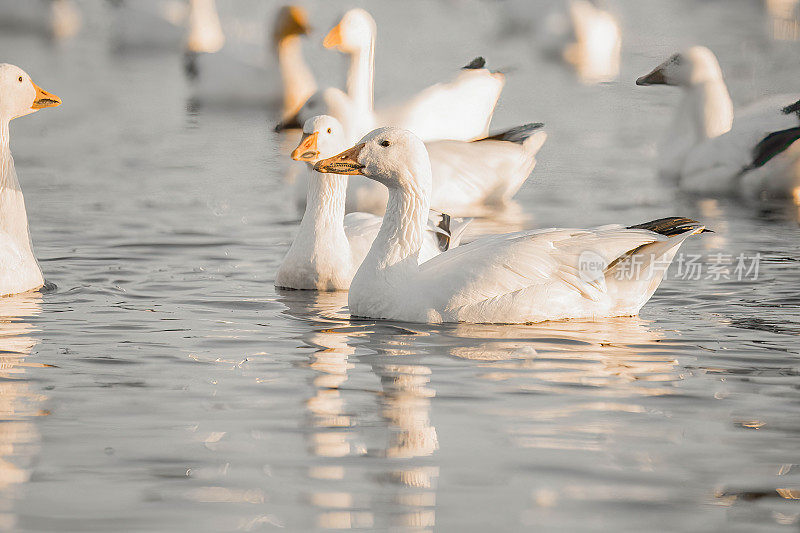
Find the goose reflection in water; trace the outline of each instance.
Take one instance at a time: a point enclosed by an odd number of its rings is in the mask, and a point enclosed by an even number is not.
[[[312,493],[309,498],[312,504],[321,509],[317,522],[318,527],[344,529],[389,525],[397,527],[430,527],[434,525],[435,486],[439,467],[420,463],[414,459],[432,456],[439,447],[436,431],[430,420],[430,399],[436,395],[430,387],[431,370],[428,366],[407,363],[403,357],[412,353],[417,333],[403,328],[372,322],[350,321],[342,311],[347,299],[346,293],[310,293],[306,291],[280,291],[280,301],[288,307],[286,313],[301,320],[308,320],[311,327],[302,337],[303,342],[316,350],[309,356],[308,366],[313,372],[310,380],[314,391],[305,404],[309,415],[309,451],[324,461],[309,468],[309,477],[344,487],[348,478],[357,474],[353,471],[372,467],[351,462],[352,457],[384,460],[377,475],[382,485],[393,486],[391,502],[403,511],[392,510],[390,524],[377,524],[373,513],[360,510],[371,495],[361,495],[339,490]],[[380,391],[369,390],[379,402],[378,414],[389,435],[381,444],[366,446],[375,439],[374,424],[366,422],[374,417],[360,405],[349,408],[343,387],[358,362],[352,360],[357,348],[365,353],[363,358],[380,381]],[[362,394],[355,383],[348,386],[354,396]]]
[[[24,319],[41,313],[41,295],[37,293],[25,293],[0,299],[0,419],[0,494],[6,502],[15,496],[15,487],[28,481],[30,477],[29,466],[38,448],[39,434],[32,419],[47,413],[40,407],[44,397],[33,390],[26,378],[26,368],[46,366],[26,360],[40,340],[34,334],[35,328]],[[0,517],[0,530],[15,530],[15,516],[3,513]]]

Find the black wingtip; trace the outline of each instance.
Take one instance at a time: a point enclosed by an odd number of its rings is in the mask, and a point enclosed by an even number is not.
[[[451,240],[451,216],[446,213],[441,213],[441,218],[437,225],[442,231],[436,233],[438,245],[441,252],[447,251],[449,248]]]
[[[505,130],[475,141],[476,142],[491,140],[498,141],[504,141],[522,144],[538,130],[544,127],[544,123],[538,122],[528,123]]]
[[[753,148],[752,161],[743,171],[751,170],[762,166],[800,139],[800,126],[770,133]],[[798,101],[794,106],[800,105]]]
[[[642,229],[654,232],[668,237],[682,234],[691,231],[695,231],[703,226],[701,223],[695,220],[683,217],[667,217],[628,227],[627,229]],[[711,230],[704,229],[700,232],[711,232]]]
[[[486,62],[483,56],[476,57],[469,63],[461,68],[464,70],[475,70],[484,68],[486,63]]]
[[[788,115],[794,113],[796,113],[800,119],[800,100],[798,100],[798,101],[782,109],[783,113]]]

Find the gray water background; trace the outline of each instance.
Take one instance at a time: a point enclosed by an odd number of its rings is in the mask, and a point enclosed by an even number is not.
[[[104,2],[84,1],[84,29],[76,38],[59,44],[17,23],[0,31],[1,60],[17,64],[65,104],[12,122],[12,149],[26,198],[35,251],[53,292],[0,299],[0,407],[0,529],[14,531],[246,531],[340,529],[415,531],[797,531],[800,523],[800,334],[798,264],[800,253],[796,208],[683,197],[654,176],[655,143],[672,117],[677,90],[636,87],[632,82],[682,46],[708,44],[718,55],[737,106],[767,95],[799,90],[800,43],[773,39],[761,2],[746,0],[609,1],[624,31],[620,80],[596,86],[580,86],[571,70],[541,54],[535,27],[552,2],[460,2],[307,2],[315,32],[307,53],[322,83],[341,83],[344,59],[321,48],[320,39],[348,6],[365,5],[378,21],[376,99],[383,102],[446,78],[478,54],[509,75],[493,124],[494,130],[529,121],[545,121],[549,136],[534,173],[518,195],[519,209],[496,224],[477,224],[475,229],[630,224],[668,215],[694,216],[716,231],[685,243],[685,254],[762,255],[758,279],[680,279],[674,269],[638,318],[516,326],[458,325],[430,326],[348,320],[345,295],[275,291],[274,274],[300,220],[286,175],[286,141],[273,132],[275,109],[192,104],[176,46],[115,47],[109,7]],[[276,3],[218,0],[224,24],[258,44]]]

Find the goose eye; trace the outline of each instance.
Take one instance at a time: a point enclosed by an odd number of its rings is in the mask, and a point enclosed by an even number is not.
[[[330,128],[328,128],[327,131],[328,134],[331,134],[332,133],[332,129]]]
[[[18,81],[21,83],[23,81],[23,77],[21,76],[19,76]]]
[[[384,140],[379,143],[379,144],[384,147],[388,147],[390,144],[391,143],[387,140]]]

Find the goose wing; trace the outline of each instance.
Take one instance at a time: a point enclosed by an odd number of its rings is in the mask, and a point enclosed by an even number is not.
[[[485,322],[520,322],[614,313],[631,308],[631,315],[649,298],[663,275],[658,276],[654,286],[652,279],[632,279],[627,284],[617,275],[623,265],[630,264],[632,255],[639,254],[639,269],[644,268],[667,255],[669,260],[685,236],[702,230],[702,226],[687,219],[673,218],[661,226],[656,225],[635,227],[607,226],[591,229],[546,229],[486,237],[442,254],[420,266],[421,287],[432,300],[431,307],[444,313],[443,319]],[[647,246],[666,242],[664,249],[656,249],[653,254],[643,252]]]
[[[471,140],[486,135],[496,105],[505,83],[505,76],[498,72],[494,73],[484,68],[463,69],[453,81],[430,86],[400,105],[382,109],[376,112],[379,124],[395,126],[410,130],[425,141],[444,139]]]

